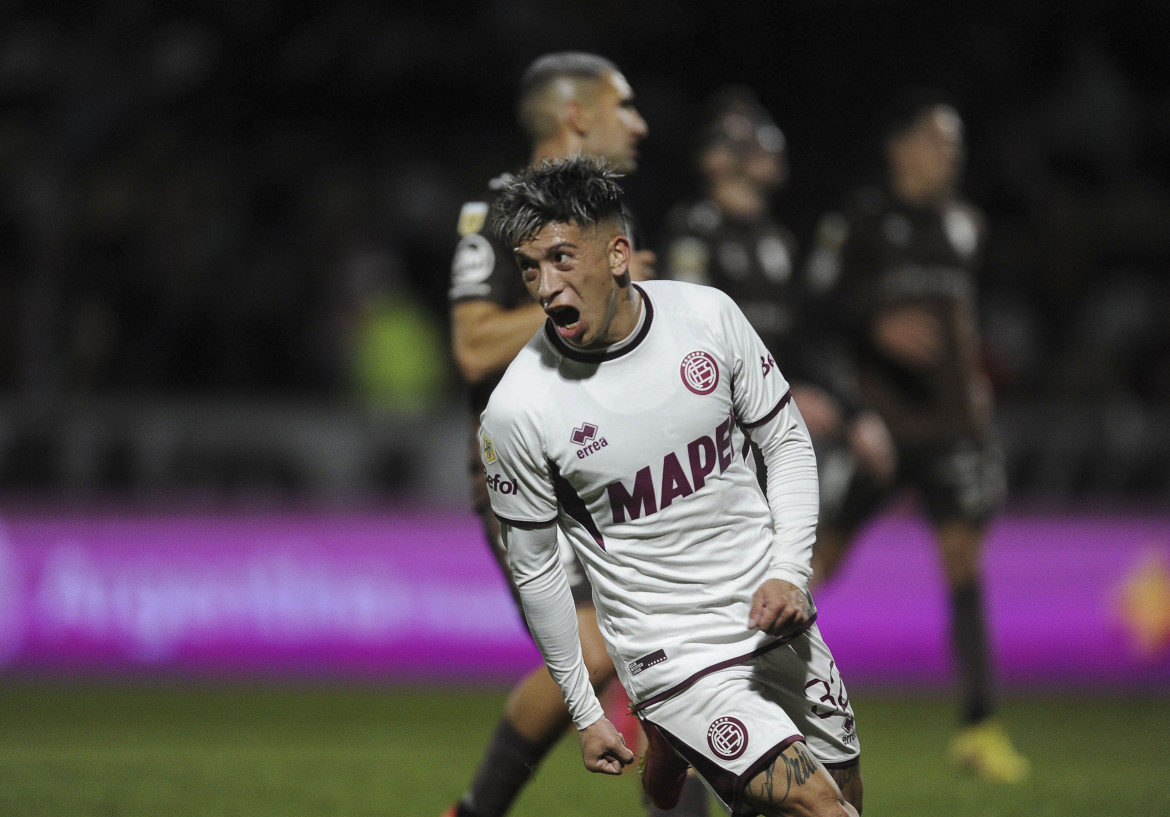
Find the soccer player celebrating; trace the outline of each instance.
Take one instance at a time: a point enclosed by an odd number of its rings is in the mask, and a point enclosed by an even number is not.
[[[481,420],[481,445],[492,503],[527,620],[578,730],[584,764],[591,771],[618,775],[634,758],[597,700],[580,647],[570,585],[558,554],[558,534],[570,543],[592,584],[600,628],[617,673],[652,741],[643,782],[653,800],[667,802],[685,778],[660,769],[693,767],[732,814],[857,816],[862,799],[858,736],[845,686],[818,629],[807,584],[818,511],[817,468],[811,442],[786,380],[745,316],[726,295],[712,288],[671,281],[630,281],[631,248],[619,184],[597,159],[581,156],[530,167],[503,186],[492,222],[502,243],[513,248],[525,287],[547,316],[544,326],[519,353],[494,391]],[[759,447],[768,469],[763,491],[747,459],[747,434]]]

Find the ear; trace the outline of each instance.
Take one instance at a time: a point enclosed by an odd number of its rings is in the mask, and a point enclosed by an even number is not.
[[[577,136],[582,137],[587,133],[591,124],[592,114],[591,109],[578,100],[570,100],[565,103],[563,111],[563,120],[566,127]]]
[[[629,265],[632,255],[632,247],[629,240],[626,236],[620,234],[615,236],[610,240],[608,248],[608,255],[611,274],[617,279],[628,274]]]

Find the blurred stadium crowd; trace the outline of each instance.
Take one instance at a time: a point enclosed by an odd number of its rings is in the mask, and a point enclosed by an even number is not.
[[[1160,78],[1160,33],[1170,32],[1170,9],[1158,2],[989,3],[957,11],[907,2],[737,3],[497,0],[415,7],[344,0],[316,6],[281,2],[102,0],[79,13],[73,3],[9,2],[0,12],[0,486],[10,490],[182,487],[245,483],[340,491],[400,490],[450,436],[457,440],[449,486],[433,468],[426,489],[463,498],[460,391],[448,359],[445,298],[458,206],[492,176],[527,159],[511,111],[517,75],[536,53],[570,47],[607,54],[624,67],[651,132],[629,189],[652,239],[670,205],[694,192],[689,167],[694,105],[723,82],[751,84],[788,136],[793,179],[776,208],[806,245],[816,218],[872,169],[866,126],[885,96],[902,84],[929,82],[947,89],[961,104],[971,148],[966,192],[992,219],[992,256],[983,290],[988,366],[997,388],[1013,490],[1017,497],[1150,499],[1170,492],[1170,90]]]

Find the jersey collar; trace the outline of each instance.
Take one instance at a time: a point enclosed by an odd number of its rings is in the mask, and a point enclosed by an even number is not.
[[[631,352],[641,344],[649,332],[654,316],[653,306],[645,290],[636,284],[632,284],[640,294],[644,307],[639,322],[631,336],[613,345],[597,350],[584,350],[575,348],[564,342],[555,331],[552,321],[546,321],[544,328],[545,337],[563,357],[580,362],[599,363],[619,358]]]

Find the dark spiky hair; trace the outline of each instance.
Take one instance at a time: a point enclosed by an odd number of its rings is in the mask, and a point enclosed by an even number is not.
[[[551,223],[571,223],[583,228],[598,224],[609,218],[617,219],[620,232],[628,234],[623,205],[623,191],[617,181],[621,176],[603,160],[589,155],[578,155],[562,159],[546,160],[523,170],[505,182],[495,202],[491,226],[499,240],[507,247],[514,248],[533,237],[545,226]]]

